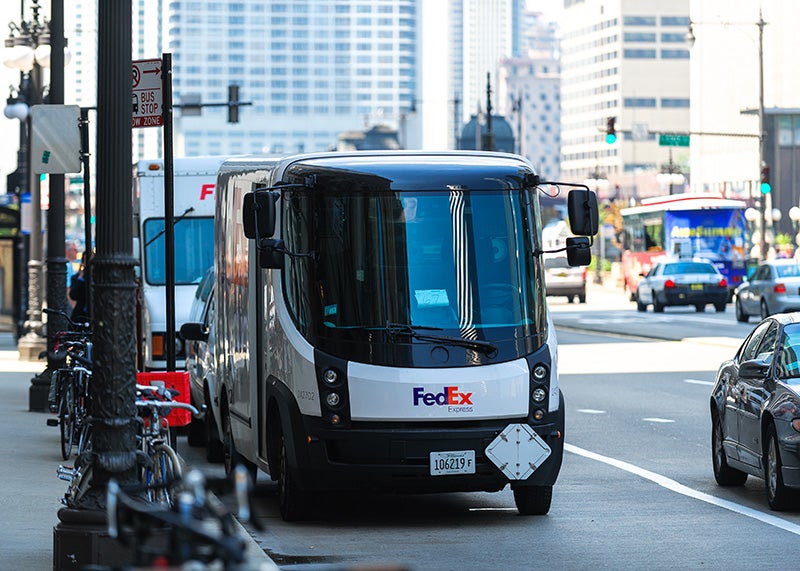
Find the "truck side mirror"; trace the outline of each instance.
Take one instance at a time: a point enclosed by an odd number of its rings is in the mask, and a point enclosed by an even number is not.
[[[245,236],[249,239],[258,239],[271,237],[275,230],[277,193],[262,191],[254,191],[246,194],[243,200],[243,214],[242,219]]]
[[[590,264],[591,260],[591,244],[589,238],[581,236],[582,237],[568,237],[566,240],[566,247],[567,261],[570,266],[586,266]]]
[[[569,192],[568,197],[568,212],[570,228],[573,234],[580,236],[594,236],[598,231],[598,218],[599,220],[597,197],[595,193],[589,190],[579,189],[574,189]]]

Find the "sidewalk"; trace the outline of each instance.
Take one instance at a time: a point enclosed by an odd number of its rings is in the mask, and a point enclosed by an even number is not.
[[[3,484],[0,499],[0,568],[33,571],[48,571],[53,569],[53,529],[59,523],[57,512],[62,506],[60,502],[67,488],[67,483],[57,478],[56,471],[59,464],[71,464],[61,459],[59,428],[46,426],[46,420],[53,416],[48,413],[30,412],[28,393],[32,377],[45,369],[45,362],[20,361],[12,333],[0,332],[0,459],[0,480]],[[262,570],[278,569],[265,553],[242,528],[243,535],[250,539],[248,550],[255,561],[262,562]]]

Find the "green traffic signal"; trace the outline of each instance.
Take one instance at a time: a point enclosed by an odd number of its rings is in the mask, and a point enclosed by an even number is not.
[[[760,190],[762,194],[769,194],[771,191],[771,185],[767,182],[762,182],[760,185]]]
[[[617,138],[616,134],[612,133],[608,133],[606,136],[606,141],[608,144],[612,144],[616,142]]]

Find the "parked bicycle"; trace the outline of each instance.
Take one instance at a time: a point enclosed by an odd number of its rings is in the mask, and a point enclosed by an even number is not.
[[[241,465],[226,479],[207,479],[200,471],[192,470],[174,487],[178,495],[176,506],[168,510],[164,506],[141,501],[141,488],[124,489],[113,480],[109,482],[107,493],[107,509],[108,535],[133,549],[134,559],[129,569],[150,568],[158,566],[186,569],[223,569],[235,571],[278,569],[266,561],[247,561],[246,539],[242,535],[232,512],[218,499],[217,494],[234,492],[238,506],[237,517],[243,521],[249,521],[258,528],[258,522],[251,517],[250,498],[253,484],[246,469]],[[166,541],[158,541],[166,532]]]
[[[50,354],[52,361],[64,362],[64,366],[50,372],[50,393],[51,411],[57,413],[58,419],[47,419],[48,426],[59,426],[61,435],[61,449],[62,457],[65,461],[70,457],[73,446],[77,443],[77,453],[80,454],[88,448],[91,435],[90,424],[88,417],[90,404],[91,354],[92,345],[89,324],[73,322],[66,313],[60,310],[45,308],[44,313],[60,315],[66,319],[74,329],[55,333],[54,351]],[[40,357],[45,356],[49,353],[44,352]]]

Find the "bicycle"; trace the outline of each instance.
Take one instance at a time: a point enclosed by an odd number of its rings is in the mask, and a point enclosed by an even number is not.
[[[132,565],[123,569],[153,568],[158,566],[185,569],[224,569],[232,571],[275,569],[264,562],[247,561],[246,541],[240,532],[233,514],[216,495],[220,493],[234,492],[238,505],[236,517],[261,529],[257,521],[251,517],[250,499],[252,492],[252,483],[246,469],[240,466],[230,476],[223,479],[208,478],[197,470],[191,470],[181,481],[173,484],[178,496],[177,505],[171,509],[141,501],[141,497],[146,490],[140,486],[123,488],[112,478],[107,489],[107,510],[108,534],[125,546],[132,547],[134,558]],[[153,541],[159,534],[163,540],[164,533],[167,541]]]
[[[91,377],[91,332],[87,331],[88,323],[77,323],[70,320],[70,324],[80,329],[73,331],[60,331],[55,336],[54,350],[50,355],[54,361],[64,361],[66,366],[51,371],[50,392],[51,410],[57,413],[58,419],[47,419],[48,426],[60,426],[62,459],[68,460],[77,436],[78,454],[86,450],[90,440],[90,424],[87,420],[89,409],[89,384]],[[65,312],[53,309],[45,308],[44,313],[57,314],[69,319]],[[48,354],[44,352],[40,357]]]

